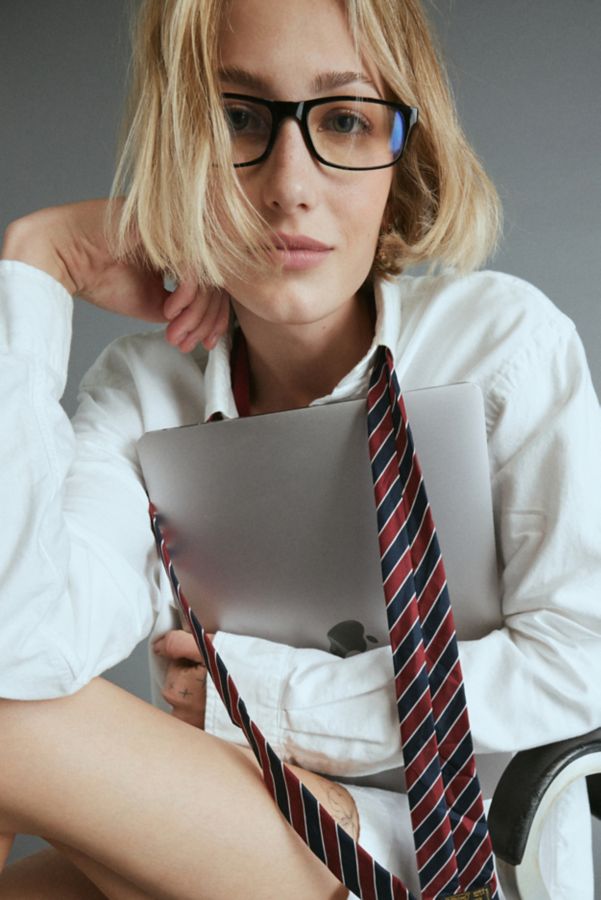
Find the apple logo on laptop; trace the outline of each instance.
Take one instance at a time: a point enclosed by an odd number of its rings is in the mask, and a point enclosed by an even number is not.
[[[360,622],[356,620],[344,620],[336,624],[329,630],[327,634],[330,644],[329,652],[340,657],[344,658],[364,652],[368,649],[368,642],[374,644],[379,643],[378,639],[371,635],[366,635],[364,625]]]

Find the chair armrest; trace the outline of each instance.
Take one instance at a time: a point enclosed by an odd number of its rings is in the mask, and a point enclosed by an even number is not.
[[[601,819],[601,773],[597,773],[587,776],[587,782],[589,801],[592,813],[596,818]]]
[[[513,867],[522,863],[535,818],[539,827],[533,830],[539,833],[547,810],[555,799],[568,784],[580,777],[596,776],[601,772],[601,728],[579,737],[520,752],[511,761],[502,775],[494,794],[488,816],[489,827],[495,855]],[[600,800],[599,777],[594,777],[589,786],[593,802]],[[599,814],[599,809],[595,808],[595,814]]]

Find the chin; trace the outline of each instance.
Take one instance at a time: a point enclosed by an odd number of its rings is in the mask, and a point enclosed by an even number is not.
[[[231,292],[237,303],[253,315],[272,324],[300,325],[313,323],[325,317],[336,304],[332,304],[332,291],[324,291],[323,283],[313,289],[309,286],[293,286],[280,285],[266,289],[260,286],[249,296],[247,291],[235,293]]]

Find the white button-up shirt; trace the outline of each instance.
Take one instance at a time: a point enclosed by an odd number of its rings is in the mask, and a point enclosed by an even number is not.
[[[320,404],[365,395],[374,351],[382,342],[392,349],[403,389],[461,381],[477,382],[484,394],[496,532],[501,556],[504,627],[479,640],[459,644],[475,747],[479,752],[513,751],[585,732],[601,724],[601,484],[600,472],[601,416],[581,344],[572,322],[536,289],[514,277],[489,272],[408,277],[376,283],[377,330],[369,352]],[[0,550],[0,696],[24,699],[48,698],[70,693],[127,656],[138,642],[177,625],[170,587],[155,550],[135,446],[144,431],[195,423],[217,412],[236,417],[229,368],[230,337],[224,336],[213,351],[183,355],[155,331],[117,339],[103,352],[82,381],[77,412],[70,422],[59,403],[65,385],[71,337],[72,299],[57,280],[21,262],[0,261],[0,492],[4,524]],[[215,642],[259,726],[283,757],[313,770],[355,776],[400,764],[399,732],[392,689],[389,647],[341,660],[323,651],[295,649],[259,639],[219,633]],[[209,683],[206,730],[231,740],[242,741]],[[158,704],[164,663],[152,658],[153,697]]]

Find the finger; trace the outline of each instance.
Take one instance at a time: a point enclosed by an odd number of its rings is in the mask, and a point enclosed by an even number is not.
[[[179,312],[175,319],[170,322],[165,332],[165,337],[168,342],[176,346],[184,340],[199,324],[205,314],[205,310],[194,300],[192,303]]]
[[[200,664],[190,662],[186,660],[169,661],[166,671],[162,690],[165,698],[174,705],[185,706],[194,705],[203,701],[206,694],[207,670]]]
[[[173,715],[191,724],[203,726],[204,722],[204,714],[206,703],[206,671],[195,668],[191,669],[177,669],[178,663],[172,663],[169,667],[161,694],[166,703],[170,706]]]
[[[207,328],[206,322],[210,316],[210,307],[204,299],[197,297],[171,321],[166,330],[165,335],[168,342],[176,346],[182,343],[194,331],[203,325]]]
[[[163,310],[165,317],[171,321],[177,317],[195,298],[198,285],[193,281],[187,281],[179,284],[177,288],[172,292],[168,296],[164,303]]]
[[[217,313],[211,329],[207,338],[201,340],[206,349],[211,350],[215,345],[220,337],[227,332],[229,324],[230,306],[230,298],[228,294],[223,293],[219,300]]]
[[[185,675],[181,671],[167,676],[162,692],[163,699],[175,708],[184,710],[188,709],[200,709],[204,706],[206,694],[205,687],[205,679],[200,675],[196,676],[196,672],[201,673],[200,669],[187,670],[194,673],[194,677]]]
[[[197,646],[196,641],[193,635],[180,629],[176,629],[168,632],[153,643],[153,649],[156,654],[172,660],[177,659],[184,659],[199,663],[204,664],[204,661]]]
[[[208,350],[212,350],[221,335],[227,331],[229,320],[229,296],[218,298],[207,312],[198,325],[187,334],[177,346],[183,353],[190,352],[201,342]]]
[[[214,334],[218,337],[227,327],[229,308],[229,295],[222,291],[213,291],[209,294],[199,289],[193,301],[170,324],[165,335],[168,341],[174,344],[186,353],[193,349],[198,344],[204,342]],[[223,326],[217,324],[221,321],[225,322]]]

